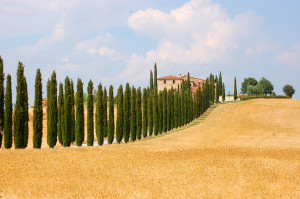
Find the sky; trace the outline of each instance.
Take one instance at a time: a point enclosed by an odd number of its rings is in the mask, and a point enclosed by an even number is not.
[[[12,75],[13,89],[16,85],[16,73],[18,61],[23,62],[27,79],[30,105],[34,100],[34,85],[36,69],[41,68],[45,98],[46,81],[55,69],[58,82],[64,82],[64,77],[69,76],[74,80],[75,86],[78,78],[83,79],[85,92],[87,84],[90,79],[94,82],[94,87],[101,83],[105,86],[113,85],[116,91],[119,85],[128,82],[136,87],[144,87],[149,85],[149,72],[157,62],[159,76],[186,74],[205,79],[210,73],[217,74],[221,71],[227,92],[233,93],[233,81],[236,76],[239,91],[243,79],[247,77],[253,77],[259,80],[264,77],[271,81],[277,94],[283,94],[282,88],[286,84],[290,84],[295,88],[296,92],[293,98],[300,99],[300,0],[257,0],[247,1],[225,0],[166,0],[162,1],[154,0],[83,0],[33,0],[29,1],[19,0],[0,0],[0,54],[4,62],[4,73]]]

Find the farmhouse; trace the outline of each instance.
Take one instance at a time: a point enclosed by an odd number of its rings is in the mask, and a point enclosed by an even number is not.
[[[180,86],[183,80],[187,80],[188,78],[187,74],[182,76],[180,73],[179,77],[171,75],[163,77],[157,79],[158,83],[158,91],[164,90],[164,88],[169,89],[171,89],[173,86],[174,89],[177,88],[178,84]],[[190,75],[190,84],[192,93],[195,94],[198,87],[201,87],[202,89],[202,83],[205,83],[205,80],[200,78],[192,77]]]

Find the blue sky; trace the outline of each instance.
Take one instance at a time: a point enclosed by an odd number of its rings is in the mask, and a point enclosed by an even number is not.
[[[15,85],[17,64],[19,60],[25,64],[25,74],[28,80],[30,103],[33,104],[35,73],[37,68],[41,69],[45,91],[46,81],[54,69],[57,73],[59,81],[63,82],[66,75],[70,76],[75,82],[79,76],[85,83],[85,90],[89,79],[93,80],[95,87],[100,82],[108,87],[111,83],[116,88],[121,84],[128,82],[137,86],[146,86],[149,81],[149,71],[156,61],[158,68],[158,76],[186,74],[188,71],[193,76],[205,78],[211,73],[218,74],[221,70],[227,91],[233,91],[233,78],[237,76],[238,88],[245,77],[254,77],[259,80],[262,76],[269,79],[275,87],[274,91],[278,94],[282,94],[282,87],[289,82],[296,90],[294,98],[300,99],[300,22],[300,1],[292,0],[283,1],[275,0],[267,0],[263,1],[209,0],[174,1],[170,0],[159,1],[153,0],[140,1],[136,0],[92,0],[85,1],[75,0],[66,1],[60,0],[27,1],[19,0],[0,0],[0,54],[4,61],[5,73],[12,75],[14,89]]]

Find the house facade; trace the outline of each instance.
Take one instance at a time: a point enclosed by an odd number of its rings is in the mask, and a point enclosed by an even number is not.
[[[168,90],[172,88],[173,87],[174,89],[177,88],[178,84],[180,86],[183,80],[187,80],[189,76],[185,75],[181,76],[181,74],[180,73],[179,77],[170,75],[169,76],[161,77],[157,79],[158,83],[158,91],[162,91],[165,87]],[[191,90],[194,95],[199,86],[200,87],[202,88],[202,84],[205,83],[205,80],[200,78],[192,77],[190,75],[190,78]]]

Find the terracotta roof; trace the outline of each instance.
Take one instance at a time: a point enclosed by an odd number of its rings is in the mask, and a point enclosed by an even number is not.
[[[161,77],[156,80],[181,80],[181,78],[175,76],[169,75],[170,76]]]
[[[203,79],[190,76],[190,78],[198,79],[204,81],[206,80]],[[188,76],[186,75],[185,75],[181,77],[182,79]]]

